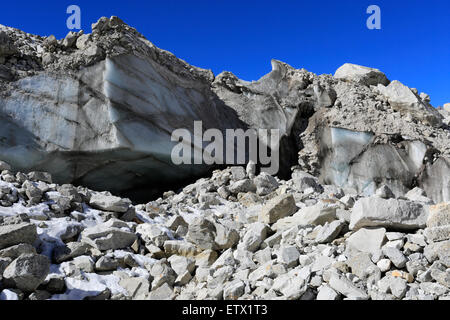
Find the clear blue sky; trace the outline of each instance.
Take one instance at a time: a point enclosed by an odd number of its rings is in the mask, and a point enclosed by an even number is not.
[[[179,57],[196,66],[211,69],[217,74],[224,70],[231,71],[244,80],[256,80],[271,70],[270,61],[273,57],[297,68],[304,68],[315,73],[333,73],[340,65],[349,62],[379,68],[392,80],[399,80],[409,86],[430,94],[434,107],[450,101],[450,0],[325,0],[321,1],[287,0],[270,1],[260,0],[180,0],[176,1],[164,0],[129,1],[79,0],[68,1],[60,0],[23,0],[19,1],[1,1],[0,23],[22,29],[30,33],[45,35],[53,34],[59,38],[63,38],[68,31],[66,27],[66,7],[71,4],[80,5],[82,12],[82,29],[90,33],[90,25],[102,16],[116,15],[138,30],[157,46],[170,51]],[[381,7],[382,30],[370,30],[366,28],[366,8],[372,4]]]

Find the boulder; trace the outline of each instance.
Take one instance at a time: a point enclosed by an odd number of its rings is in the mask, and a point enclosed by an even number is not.
[[[33,244],[37,237],[37,230],[35,225],[31,223],[23,223],[8,225],[4,225],[0,226],[0,249],[15,245],[26,243]]]
[[[91,196],[89,204],[94,208],[106,211],[110,211],[114,212],[123,213],[127,212],[130,205],[131,201],[114,196],[102,194],[100,193],[96,193]]]
[[[318,204],[300,209],[299,211],[292,216],[281,219],[276,222],[272,227],[273,230],[284,230],[288,229],[293,226],[321,225],[323,225],[328,222],[329,223],[336,220],[336,207],[323,202],[319,202]]]
[[[349,256],[351,256],[359,252],[368,253],[373,255],[378,254],[382,247],[386,241],[386,229],[384,228],[370,229],[362,228],[357,231],[347,238],[346,243],[346,249]]]
[[[418,95],[409,88],[396,80],[391,82],[388,86],[380,85],[377,87],[380,93],[384,95],[393,109],[405,115],[409,115],[418,120],[430,125],[438,127],[442,125],[442,117],[437,110],[432,107],[427,101],[423,101],[419,95]]]
[[[410,201],[391,199],[384,199],[372,196],[367,198],[362,198],[357,201],[353,207],[351,215],[350,228],[356,230],[362,227],[384,227],[401,230],[413,230],[425,227],[428,215],[428,208],[422,204]]]
[[[275,223],[280,219],[291,215],[295,213],[297,209],[294,198],[291,194],[284,194],[286,195],[281,195],[271,199],[264,206],[261,210],[259,216],[259,220],[264,223],[271,224]]]
[[[377,69],[362,66],[349,63],[346,63],[337,70],[334,75],[334,78],[355,82],[364,85],[368,86],[381,84],[385,86],[389,84],[390,82],[384,73]]]
[[[108,222],[103,224],[99,225],[85,229],[81,234],[81,239],[85,242],[101,251],[104,251],[112,249],[120,249],[129,247],[135,242],[137,238],[136,234],[130,231],[126,231],[118,227],[109,226]]]
[[[188,232],[185,238],[190,242],[194,244],[199,248],[204,250],[208,249],[212,249],[212,250],[216,249],[216,245],[215,241],[216,235],[216,228],[213,222],[209,221],[209,220],[202,217],[196,217],[189,225]]]
[[[35,254],[22,254],[9,265],[4,271],[3,276],[7,282],[12,283],[17,288],[26,292],[32,292],[44,281],[50,269],[50,261],[46,256]]]

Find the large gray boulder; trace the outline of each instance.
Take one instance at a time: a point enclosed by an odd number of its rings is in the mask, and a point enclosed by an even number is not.
[[[3,276],[7,282],[26,292],[32,292],[44,281],[50,269],[50,261],[46,256],[35,254],[22,254],[9,265],[4,271]]]
[[[128,201],[119,197],[97,193],[96,193],[91,196],[89,204],[94,208],[106,211],[110,211],[114,212],[123,213],[127,212],[131,204],[131,201]]]
[[[386,86],[390,82],[384,73],[377,69],[362,66],[349,63],[346,63],[337,70],[334,75],[334,78],[341,79],[349,81],[353,81],[367,86],[381,84]]]
[[[129,247],[137,240],[137,235],[130,230],[126,230],[127,225],[125,225],[116,222],[111,220],[103,224],[98,225],[85,229],[81,234],[81,240],[94,247],[101,251],[120,249]]]
[[[29,223],[24,222],[24,223],[0,226],[0,249],[24,243],[33,244],[37,238],[37,234],[36,225]]]
[[[413,230],[425,227],[428,216],[428,207],[419,203],[404,200],[390,199],[384,199],[375,196],[364,198],[358,200],[353,207],[349,228],[356,230],[363,227],[384,227],[392,229],[405,230]]]
[[[399,81],[395,80],[390,83],[387,87],[379,84],[377,88],[381,94],[383,94],[388,100],[393,109],[403,114],[408,115],[418,120],[430,125],[439,127],[442,123],[442,117],[438,111],[431,106],[428,102],[423,100],[421,97]]]
[[[291,194],[284,194],[286,195],[281,195],[271,199],[265,205],[261,210],[259,216],[259,220],[264,223],[270,224],[274,223],[280,219],[293,214],[297,211],[297,209],[294,198]]]

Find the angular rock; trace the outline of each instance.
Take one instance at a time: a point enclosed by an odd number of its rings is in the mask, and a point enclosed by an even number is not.
[[[98,209],[106,211],[110,211],[114,212],[123,213],[127,212],[131,202],[127,200],[114,196],[105,195],[100,193],[96,193],[91,196],[89,203],[92,207]]]
[[[339,294],[328,286],[329,285],[324,285],[319,288],[316,300],[338,300]]]
[[[253,181],[256,187],[256,193],[261,196],[267,195],[274,191],[278,188],[279,184],[277,180],[272,176],[264,172],[263,172],[253,179]]]
[[[401,269],[401,268],[405,267],[406,263],[408,260],[399,249],[385,246],[382,250],[383,254],[389,258],[389,259],[396,267]]]
[[[389,103],[393,109],[405,115],[410,115],[414,118],[427,124],[438,127],[442,124],[442,117],[427,101],[423,101],[420,97],[409,88],[398,81],[393,81],[386,87],[382,85],[378,85],[378,90],[388,99]]]
[[[432,206],[431,207],[430,205],[428,218],[426,222],[426,225],[428,228],[445,226],[450,225],[450,202],[446,202],[448,203],[442,203]]]
[[[345,224],[341,221],[340,220],[336,220],[329,223],[327,222],[319,231],[315,239],[316,242],[321,243],[328,243],[334,240],[340,233]]]
[[[336,275],[332,275],[330,280],[329,282],[329,286],[336,291],[347,297],[347,298],[363,300],[368,300],[369,298],[366,292],[358,288],[350,281],[346,278],[341,276]]]
[[[35,254],[22,254],[9,265],[5,270],[3,274],[4,279],[12,284],[19,289],[26,292],[33,292],[45,279],[50,270],[50,261],[46,256]]]
[[[362,252],[368,253],[373,255],[377,253],[382,247],[386,240],[385,235],[387,230],[383,228],[373,229],[369,229],[361,228],[356,232],[351,235],[346,241],[346,249],[349,253]]]
[[[185,238],[190,242],[194,244],[198,247],[205,250],[210,249],[214,250],[216,247],[215,239],[216,235],[216,228],[213,222],[201,217],[197,217],[189,225],[188,232]]]
[[[286,265],[288,269],[297,266],[299,262],[299,258],[300,254],[298,250],[295,246],[283,246],[279,249],[277,261]]]
[[[149,294],[150,285],[149,281],[143,278],[128,278],[120,280],[119,285],[123,287],[128,293],[128,294],[132,299],[133,300],[146,300]]]
[[[106,224],[99,225],[85,229],[81,234],[82,240],[87,243],[101,251],[104,251],[112,249],[120,249],[129,247],[136,241],[137,237],[135,233],[128,231],[123,230],[116,227],[111,227]]]
[[[362,85],[368,86],[381,84],[386,86],[391,82],[387,79],[386,75],[379,70],[358,65],[346,63],[337,70],[334,75],[334,78],[341,79],[349,81],[353,81]]]
[[[37,230],[35,225],[31,223],[18,223],[20,224],[4,225],[0,226],[0,249],[1,249],[15,245],[26,243],[32,245],[37,238]]]
[[[336,220],[336,207],[322,202],[317,204],[309,207],[303,208],[298,211],[292,216],[281,219],[276,223],[272,227],[273,230],[284,230],[288,229],[293,226],[319,225],[323,225],[328,222],[329,223]]]
[[[367,198],[363,198],[357,201],[352,210],[350,225],[350,229],[356,230],[362,227],[386,227],[401,230],[413,230],[425,227],[428,214],[428,210],[421,204],[409,201],[390,199],[387,200],[376,197],[369,197]]]
[[[291,215],[295,213],[297,209],[294,198],[290,193],[285,195],[281,195],[271,199],[265,205],[261,210],[259,217],[259,220],[264,223],[271,224],[275,223],[280,219]]]
[[[224,300],[236,300],[244,294],[245,287],[245,283],[243,281],[239,280],[234,280],[226,286],[224,288],[223,292],[223,296]]]

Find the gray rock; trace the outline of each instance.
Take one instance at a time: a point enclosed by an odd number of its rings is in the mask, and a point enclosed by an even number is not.
[[[446,240],[444,241],[430,244],[424,248],[424,255],[429,262],[431,263],[438,259],[442,261],[448,260],[450,256],[450,240]]]
[[[319,288],[316,300],[338,300],[339,296],[339,294],[328,286],[329,285],[324,285]]]
[[[81,256],[74,258],[72,262],[75,266],[75,267],[81,271],[85,272],[90,273],[94,272],[94,262],[92,258],[88,256]]]
[[[11,166],[7,163],[3,161],[0,160],[0,172],[1,172],[5,170],[11,170]]]
[[[286,265],[288,269],[297,266],[299,262],[299,258],[300,254],[298,250],[295,246],[283,246],[279,249],[278,254],[277,261]]]
[[[256,188],[256,193],[261,196],[267,195],[276,190],[279,186],[279,184],[277,180],[272,176],[264,172],[263,172],[253,179],[253,181],[257,189]]]
[[[376,195],[377,196],[384,199],[388,199],[395,198],[395,196],[391,189],[387,186],[386,185],[382,185],[379,189],[377,189],[375,193]]]
[[[450,203],[441,203],[430,207],[429,212],[428,218],[426,224],[428,228],[447,226],[450,225]]]
[[[311,188],[315,191],[317,192],[321,192],[323,191],[323,187],[319,184],[319,179],[305,172],[298,170],[294,170],[292,174],[292,180],[296,189],[303,192],[304,191],[309,188]]]
[[[250,192],[256,192],[256,187],[252,180],[248,179],[243,179],[245,180],[241,180],[233,182],[228,188],[230,192],[234,194]]]
[[[376,254],[382,247],[386,240],[385,235],[387,230],[383,228],[372,229],[368,229],[362,228],[357,231],[350,236],[346,241],[346,250],[350,256],[358,252],[363,252],[371,254]]]
[[[330,287],[343,295],[348,298],[364,300],[368,300],[369,298],[366,292],[357,287],[350,281],[347,278],[333,274],[330,279],[329,284]]]
[[[36,254],[36,250],[34,247],[27,243],[20,243],[22,244],[15,245],[2,250],[0,250],[0,258],[8,258],[15,259],[21,255],[22,254]]]
[[[327,222],[319,231],[315,239],[317,243],[328,243],[334,240],[340,233],[345,224],[341,220],[337,220],[330,223]]]
[[[250,160],[247,165],[246,167],[246,171],[247,175],[250,179],[253,179],[255,177],[256,171],[256,165],[254,161],[252,160]]]
[[[14,259],[7,257],[9,258],[3,258],[5,257],[1,258],[0,259],[0,277],[2,276],[4,271],[7,267],[13,260]]]
[[[246,172],[244,168],[239,166],[233,166],[235,167],[231,167],[231,176],[232,180],[237,181],[242,180],[246,178]]]
[[[123,213],[127,212],[129,207],[131,204],[130,200],[120,198],[115,196],[107,195],[99,193],[96,193],[91,196],[89,204],[94,208],[106,211],[110,211],[114,212]]]
[[[393,81],[386,87],[382,85],[378,85],[377,90],[387,98],[390,105],[393,109],[404,115],[409,115],[418,120],[430,125],[438,127],[442,124],[442,117],[428,102],[424,101],[415,93],[409,88],[398,81]]]
[[[441,296],[448,292],[449,290],[448,288],[442,285],[437,283],[427,282],[422,282],[420,285],[420,289],[422,289],[426,294],[430,294],[434,295]]]
[[[169,237],[163,228],[154,224],[144,223],[145,224],[141,224],[136,227],[136,233],[140,235],[143,240],[148,244],[153,244],[158,247],[162,247],[164,245],[165,241],[169,240]]]
[[[406,198],[411,201],[421,202],[425,204],[432,204],[434,203],[433,200],[432,200],[426,196],[426,192],[422,189],[418,187],[416,187],[409,191],[405,194],[405,198]]]
[[[367,278],[370,274],[370,271],[374,269],[375,265],[372,261],[371,259],[371,255],[368,253],[361,252],[361,253],[355,255],[346,261],[346,264],[351,268],[351,272],[357,276],[358,278],[363,279]]]
[[[159,260],[159,261],[150,266],[150,273],[153,278],[151,285],[152,290],[153,290],[161,286],[166,283],[170,285],[173,285],[176,279],[176,274],[166,263]]]
[[[413,230],[425,227],[427,217],[428,213],[425,207],[421,204],[409,201],[390,199],[387,200],[376,197],[371,197],[358,200],[353,207],[351,216],[350,229],[358,229],[362,227],[387,227],[402,230]]]
[[[8,300],[13,301],[20,300],[20,298],[18,294],[12,290],[8,289],[4,289],[4,290],[0,292],[0,301],[3,300]]]
[[[52,178],[51,174],[48,172],[37,171],[33,171],[28,173],[28,177],[31,181],[38,182],[45,182],[51,184],[53,179]]]
[[[379,267],[381,272],[385,272],[390,270],[391,266],[391,261],[388,259],[382,259],[377,262],[377,266]]]
[[[331,206],[323,202],[319,202],[318,204],[308,207],[303,208],[298,211],[292,216],[281,219],[275,223],[272,227],[273,230],[285,230],[295,226],[319,225],[323,225],[328,222],[336,220],[336,206]]]
[[[37,238],[37,234],[36,225],[29,223],[21,223],[17,224],[9,225],[4,225],[0,226],[0,249],[16,245],[23,243],[33,244]]]
[[[235,246],[239,241],[240,237],[238,232],[234,229],[226,227],[219,223],[215,224],[216,231],[215,244],[216,242],[217,249],[227,249]]]
[[[270,224],[274,223],[280,219],[291,215],[295,213],[297,209],[294,198],[291,194],[284,194],[286,195],[281,195],[271,199],[265,205],[261,210],[259,217],[259,220],[264,223]]]
[[[157,288],[152,290],[149,294],[148,296],[148,300],[171,300],[174,298],[173,289],[171,286],[166,283],[164,283],[164,284]]]
[[[262,242],[266,239],[267,235],[267,227],[263,223],[257,222],[249,225],[245,234],[242,240],[238,245],[248,251],[253,252],[257,250],[260,246]]]
[[[74,258],[80,256],[87,254],[92,247],[88,244],[83,242],[70,242],[62,246],[57,246],[53,251],[53,259],[54,259],[56,263],[61,263],[63,262]]]
[[[286,274],[277,277],[274,281],[272,288],[273,291],[279,292],[283,295],[283,299],[290,300],[296,300],[300,298],[306,292],[307,288],[305,284],[305,279],[298,275],[290,274]]]
[[[407,284],[406,280],[398,277],[391,277],[389,286],[391,292],[396,298],[401,299],[405,296],[407,289]]]
[[[425,229],[424,234],[426,237],[428,242],[437,242],[441,241],[448,240],[450,239],[450,223],[449,225],[427,228]]]
[[[181,216],[177,215],[172,215],[174,216],[170,217],[166,224],[166,227],[171,230],[174,231],[176,231],[179,226],[189,227],[185,220]]]
[[[243,281],[239,280],[235,280],[230,283],[224,287],[223,292],[223,299],[226,300],[236,300],[244,294],[245,290],[245,284]]]
[[[102,272],[103,271],[110,271],[117,270],[117,269],[119,266],[119,262],[115,259],[111,257],[105,256],[103,256],[99,258],[95,264],[95,270],[98,271]]]
[[[125,289],[128,293],[128,294],[132,299],[133,300],[146,300],[149,294],[150,284],[148,280],[144,278],[128,278],[120,280],[119,285]]]
[[[186,239],[200,248],[205,250],[208,249],[212,249],[212,250],[216,249],[215,236],[216,238],[216,228],[213,222],[201,217],[196,217],[189,225],[188,232],[186,236]]]
[[[180,256],[175,255],[171,255],[173,256],[169,257],[168,262],[170,263],[171,267],[179,276],[184,274],[186,272],[192,273],[194,271],[195,267],[195,260]]]
[[[386,86],[390,83],[385,74],[378,69],[370,68],[354,64],[346,63],[337,70],[334,75],[335,78],[344,80],[349,81],[353,81],[360,84],[368,86],[381,84]]]
[[[35,254],[23,254],[13,261],[5,270],[3,274],[5,281],[12,284],[19,289],[26,292],[32,292],[44,281],[50,269],[50,261],[46,256]]]
[[[112,227],[107,223],[99,225],[85,229],[81,234],[82,240],[87,243],[101,251],[104,251],[112,249],[120,249],[129,247],[136,241],[137,237],[135,233],[114,227]]]
[[[384,255],[390,259],[390,260],[396,267],[401,269],[401,268],[405,267],[408,260],[399,249],[385,246],[382,250]]]

